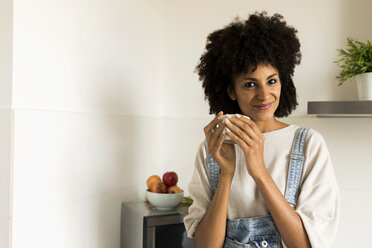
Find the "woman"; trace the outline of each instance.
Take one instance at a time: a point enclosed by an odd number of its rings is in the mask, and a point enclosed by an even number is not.
[[[300,45],[295,29],[287,25],[282,16],[276,14],[271,17],[265,12],[252,14],[246,21],[236,20],[227,26],[209,35],[205,53],[201,57],[200,62],[196,69],[203,84],[205,98],[209,101],[210,113],[217,115],[204,129],[206,140],[200,145],[196,160],[194,174],[189,186],[189,191],[194,201],[184,221],[189,237],[194,237],[197,247],[205,248],[212,247],[331,247],[337,228],[339,209],[339,191],[326,144],[319,132],[284,123],[275,118],[288,116],[297,106],[296,91],[292,78],[295,66],[301,61]],[[228,135],[236,144],[223,143]]]

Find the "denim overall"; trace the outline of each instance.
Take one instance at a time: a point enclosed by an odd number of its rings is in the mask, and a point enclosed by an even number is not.
[[[281,237],[271,216],[266,216],[231,220],[227,219],[226,228],[226,236],[223,248],[263,248],[267,247],[274,248],[282,248]],[[306,137],[309,130],[308,128],[298,128],[295,135],[290,157],[285,197],[289,204],[295,206],[296,204],[299,186],[301,178],[305,151]],[[213,159],[209,153],[207,148],[208,167],[209,173],[209,178],[213,193],[214,194],[217,188],[219,175],[219,168],[217,163]]]

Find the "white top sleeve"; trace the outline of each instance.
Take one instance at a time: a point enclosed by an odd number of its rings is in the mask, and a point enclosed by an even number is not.
[[[332,247],[332,243],[336,234],[338,222],[340,199],[339,189],[336,180],[327,146],[322,136],[318,133],[313,131],[308,139],[306,150],[305,161],[306,166],[303,171],[302,182],[296,208],[296,212],[298,213],[302,220],[312,246],[314,248]]]
[[[194,172],[191,180],[188,186],[189,193],[193,200],[193,204],[189,207],[189,214],[184,218],[184,222],[188,237],[193,238],[196,228],[208,209],[211,201],[212,194],[212,190],[209,182],[208,171],[205,147],[205,140],[200,146],[197,154],[195,159],[195,163]]]

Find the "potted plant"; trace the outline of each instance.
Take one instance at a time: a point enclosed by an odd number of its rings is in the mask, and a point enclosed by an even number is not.
[[[354,77],[356,81],[358,89],[359,100],[372,100],[372,46],[370,41],[364,42],[351,38],[347,38],[347,49],[338,49],[340,59],[333,62],[337,63],[341,70],[338,76],[336,77],[339,81],[339,86],[343,84],[345,81]]]

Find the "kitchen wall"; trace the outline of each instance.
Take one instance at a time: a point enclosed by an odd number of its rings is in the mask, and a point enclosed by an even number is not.
[[[14,147],[14,167],[12,231],[12,248],[35,247],[77,248],[86,247],[120,247],[120,210],[122,201],[139,200],[144,198],[145,182],[149,173],[159,173],[163,171],[163,115],[164,6],[163,2],[142,0],[138,1],[107,0],[89,1],[68,1],[15,0],[14,4],[13,69]]]
[[[187,191],[187,184],[191,178],[196,150],[203,137],[203,128],[212,117],[208,115],[208,104],[204,101],[200,82],[193,71],[204,48],[206,37],[212,31],[225,25],[238,15],[243,18],[256,10],[266,10],[271,14],[277,12],[285,16],[286,21],[298,29],[302,47],[303,61],[296,71],[295,81],[297,85],[300,105],[293,115],[284,121],[314,128],[323,134],[329,146],[342,194],[342,216],[335,247],[370,246],[372,241],[360,237],[366,236],[372,216],[368,210],[372,207],[372,185],[369,181],[371,140],[372,134],[369,129],[372,123],[372,118],[318,118],[306,115],[306,103],[311,100],[351,100],[356,98],[356,91],[352,82],[338,88],[335,76],[339,69],[331,62],[337,58],[336,48],[344,47],[347,36],[372,40],[371,18],[367,11],[372,8],[372,2],[361,0],[356,4],[350,0],[313,1],[275,0],[232,1],[192,0],[137,1],[121,0],[73,1],[10,0],[1,2],[0,17],[9,21],[0,23],[1,40],[0,53],[7,56],[0,56],[1,69],[8,68],[0,76],[0,128],[0,178],[6,187],[0,191],[0,206],[13,206],[0,208],[0,247],[7,247],[11,235],[12,248],[35,247],[120,247],[120,205],[122,201],[143,200],[146,178],[152,174],[160,174],[169,169],[179,173],[179,185]]]
[[[11,224],[11,154],[12,112],[11,108],[12,64],[12,19],[13,15],[12,8],[12,0],[4,0],[0,2],[0,247],[9,247]]]
[[[0,56],[0,108],[4,108],[8,109],[11,105],[12,68],[12,29],[13,11],[12,0],[4,0],[0,2]]]
[[[9,247],[10,232],[11,226],[11,186],[11,145],[11,110],[5,109],[0,108],[0,247]]]

